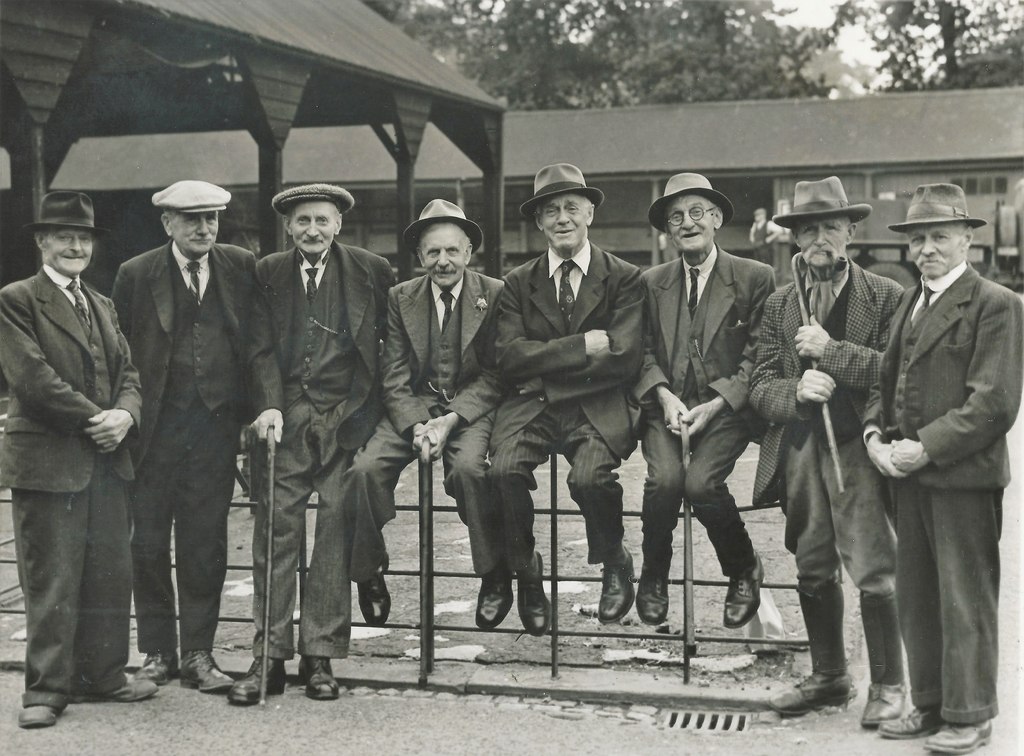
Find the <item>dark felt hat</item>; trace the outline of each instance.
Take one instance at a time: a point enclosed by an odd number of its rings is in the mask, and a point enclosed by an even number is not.
[[[580,169],[574,165],[566,163],[559,163],[543,167],[536,175],[534,183],[534,195],[520,206],[520,211],[523,216],[528,218],[532,216],[537,205],[555,195],[566,193],[575,193],[586,197],[592,201],[596,208],[604,201],[604,193],[595,187],[587,186],[583,175]]]
[[[889,225],[889,229],[898,232],[904,232],[917,225],[961,221],[974,228],[986,225],[986,220],[971,217],[968,212],[964,190],[958,185],[938,183],[918,186],[908,208],[905,222]]]
[[[420,236],[431,225],[438,223],[451,223],[461,228],[466,232],[475,252],[481,248],[483,236],[481,228],[474,222],[467,219],[463,210],[457,205],[442,199],[433,199],[425,206],[418,219],[410,224],[403,232],[403,240],[411,252],[415,253]]]
[[[95,225],[93,204],[89,196],[83,193],[68,191],[57,191],[46,194],[42,199],[39,214],[37,220],[24,226],[24,228],[38,230],[51,227],[66,227],[91,230],[95,233],[104,233],[108,230]]]
[[[852,204],[848,201],[846,193],[839,178],[834,175],[818,181],[801,181],[796,183],[792,210],[788,213],[775,215],[772,220],[778,225],[793,230],[799,223],[809,220],[846,216],[853,224],[869,216],[873,208],[866,203]]]

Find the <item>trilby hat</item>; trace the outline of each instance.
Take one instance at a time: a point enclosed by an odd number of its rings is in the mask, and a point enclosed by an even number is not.
[[[958,185],[938,183],[918,186],[909,205],[905,222],[889,225],[888,229],[899,232],[905,231],[916,225],[960,221],[973,228],[988,224],[985,220],[971,217],[968,212],[964,190]]]
[[[50,227],[65,227],[91,230],[95,233],[104,233],[108,230],[95,225],[93,204],[90,197],[84,193],[69,191],[57,191],[46,194],[42,199],[38,217],[34,222],[23,225],[27,229],[42,229]]]
[[[772,220],[778,225],[793,230],[799,223],[809,220],[846,216],[853,224],[869,216],[873,208],[867,203],[852,204],[848,201],[846,193],[839,178],[834,175],[818,181],[798,181],[795,187],[793,207],[789,213],[775,215]]]
[[[681,173],[673,175],[668,181],[662,197],[654,201],[650,207],[648,215],[650,224],[654,227],[666,233],[666,207],[674,198],[687,194],[695,194],[708,198],[721,209],[723,217],[723,224],[729,222],[733,217],[734,209],[730,200],[722,193],[712,188],[710,182],[705,176],[695,173]]]
[[[555,195],[566,193],[575,193],[586,197],[592,201],[596,208],[604,201],[604,193],[595,187],[587,186],[583,175],[580,169],[574,165],[566,163],[559,163],[543,167],[535,176],[534,187],[534,195],[520,206],[520,211],[523,216],[528,218],[532,216],[536,206],[545,200]]]
[[[480,227],[474,222],[466,218],[464,211],[458,205],[442,199],[434,199],[429,202],[421,212],[419,218],[411,223],[403,232],[403,240],[414,254],[420,237],[429,226],[438,223],[451,223],[461,228],[468,236],[474,250],[478,250],[482,244],[483,235]]]
[[[155,206],[174,211],[193,213],[225,210],[232,196],[230,192],[216,185],[204,181],[194,180],[179,181],[156,193],[152,197],[152,201]]]
[[[315,183],[294,187],[283,191],[275,195],[271,201],[272,206],[280,215],[287,215],[291,207],[298,203],[309,201],[326,201],[334,203],[342,214],[354,208],[355,201],[350,192],[339,186],[323,183]]]

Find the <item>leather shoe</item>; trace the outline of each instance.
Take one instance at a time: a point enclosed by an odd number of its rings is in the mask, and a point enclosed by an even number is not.
[[[143,665],[134,675],[135,680],[150,680],[160,687],[179,675],[179,665],[177,653],[153,652],[147,654]]]
[[[878,732],[882,738],[899,740],[912,739],[933,735],[941,729],[943,722],[939,707],[925,709],[915,708],[903,718],[885,722],[879,725]]]
[[[869,728],[877,727],[887,721],[897,720],[902,716],[905,700],[905,690],[903,685],[890,685],[879,683],[872,683],[869,688],[867,702],[861,720],[862,727]]]
[[[837,706],[845,704],[856,695],[850,676],[844,672],[833,674],[815,672],[792,688],[774,696],[769,699],[769,707],[783,716],[797,716],[829,706]]]
[[[645,624],[657,626],[663,624],[666,620],[669,602],[667,577],[648,569],[645,564],[641,574],[636,594],[636,607],[638,616]]]
[[[147,699],[155,695],[158,691],[158,686],[152,680],[129,678],[121,687],[112,691],[101,693],[89,693],[72,694],[71,699],[72,703],[99,703],[110,702],[131,703]]]
[[[372,626],[384,626],[389,616],[391,605],[391,597],[386,584],[383,573],[387,566],[386,561],[371,578],[357,584],[359,607],[366,623]]]
[[[329,658],[316,656],[304,656],[300,658],[299,671],[300,677],[305,683],[305,697],[315,700],[330,700],[337,699],[339,695],[339,686],[333,674]]]
[[[939,732],[926,740],[923,745],[929,752],[948,754],[966,754],[974,751],[990,742],[992,733],[992,724],[990,720],[984,722],[970,725],[954,724],[945,724]]]
[[[482,629],[492,629],[500,625],[509,612],[513,602],[512,582],[510,573],[503,567],[498,567],[482,577],[481,586],[479,593],[475,619],[476,625]]]
[[[550,603],[544,591],[542,582],[543,566],[541,554],[535,552],[529,566],[518,571],[518,593],[517,602],[519,615],[524,628],[529,635],[542,636],[550,627]]]
[[[47,705],[34,705],[23,708],[19,714],[18,719],[18,727],[25,729],[34,729],[48,727],[55,725],[59,714],[58,708]]]
[[[259,702],[259,694],[261,675],[261,658],[256,658],[246,674],[234,683],[228,692],[228,699],[230,703],[240,705],[251,705]],[[285,684],[285,674],[284,659],[269,659],[266,691],[268,695],[279,695],[284,692]]]
[[[760,605],[760,586],[764,576],[763,566],[759,555],[755,554],[755,565],[738,578],[730,578],[725,601],[723,620],[724,626],[728,628],[739,628],[749,622],[755,615]]]
[[[619,621],[629,610],[633,604],[635,593],[632,581],[634,576],[632,556],[626,547],[621,546],[625,557],[621,563],[615,564],[605,563],[603,570],[603,578],[602,591],[598,611],[598,618],[601,624],[607,624]]]
[[[180,672],[182,687],[196,689],[204,693],[216,693],[228,691],[233,686],[233,680],[220,669],[214,659],[210,650],[195,650],[187,652],[183,655]]]

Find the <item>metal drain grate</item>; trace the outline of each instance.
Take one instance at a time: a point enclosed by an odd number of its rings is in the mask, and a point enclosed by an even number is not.
[[[744,713],[691,712],[679,711],[669,711],[664,719],[662,726],[667,729],[684,730],[702,732],[744,732],[748,730],[750,724],[749,715]]]

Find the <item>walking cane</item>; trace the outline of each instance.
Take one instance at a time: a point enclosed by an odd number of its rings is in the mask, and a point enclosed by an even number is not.
[[[683,502],[684,548],[684,683],[688,683],[690,678],[690,656],[695,652],[694,611],[693,555],[692,530],[692,512],[690,503],[684,493]],[[680,421],[680,437],[682,457],[682,464],[684,472],[688,469],[690,460],[690,443],[688,426]]]
[[[426,688],[429,673],[433,671],[434,642],[433,583],[432,471],[431,443],[424,437],[420,448],[419,461],[420,590],[420,670],[418,683],[421,688]]]
[[[263,629],[259,702],[261,706],[266,704],[266,696],[270,646],[271,598],[273,567],[274,519],[275,501],[274,487],[276,446],[274,425],[270,425],[267,431],[267,490],[265,496],[267,507],[266,544],[264,586]]]
[[[839,494],[845,491],[837,444],[828,403],[821,403],[822,417],[828,444],[838,484]],[[803,325],[809,325],[809,315],[807,305],[805,301],[797,267],[798,255],[793,255],[791,262],[792,273]],[[817,369],[817,360],[812,358],[811,363],[812,369]]]

